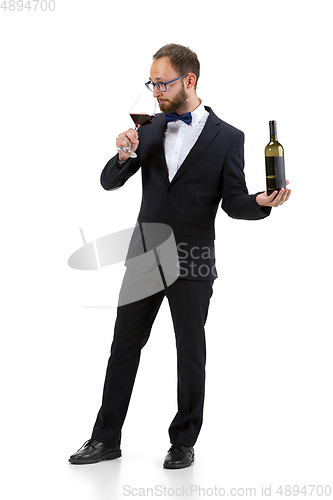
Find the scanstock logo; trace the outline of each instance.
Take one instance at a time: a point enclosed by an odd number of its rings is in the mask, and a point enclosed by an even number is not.
[[[176,281],[180,273],[179,262],[175,238],[171,227],[165,224],[157,223],[139,223],[134,227],[109,234],[87,243],[82,228],[80,231],[84,244],[69,257],[68,264],[71,268],[78,270],[89,270],[98,271],[104,267],[123,262],[127,268],[119,294],[118,306],[129,304],[150,296],[166,288]]]

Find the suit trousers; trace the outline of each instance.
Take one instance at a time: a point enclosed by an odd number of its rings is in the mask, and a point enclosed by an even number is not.
[[[148,340],[155,319],[165,295],[170,307],[175,334],[177,353],[177,394],[178,410],[169,428],[170,443],[191,446],[195,444],[202,425],[205,387],[205,372],[206,354],[205,331],[204,327],[213,290],[213,281],[198,281],[178,279],[166,288],[146,298],[124,305],[118,306],[110,357],[108,361],[101,405],[92,433],[92,438],[111,446],[121,444],[121,431],[127,412],[139,363],[142,348]],[[144,411],[152,413],[153,408]]]

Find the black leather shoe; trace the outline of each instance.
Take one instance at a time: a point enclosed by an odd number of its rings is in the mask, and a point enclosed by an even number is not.
[[[97,463],[104,460],[110,460],[121,457],[120,445],[114,446],[113,447],[107,446],[103,443],[93,439],[88,439],[76,453],[70,456],[69,461],[72,464],[90,464]]]
[[[180,444],[173,444],[169,450],[164,460],[163,467],[167,469],[179,469],[183,468],[190,467],[194,460],[194,448],[190,447]]]

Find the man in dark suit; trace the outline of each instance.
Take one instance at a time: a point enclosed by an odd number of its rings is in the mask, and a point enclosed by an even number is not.
[[[266,193],[248,194],[244,174],[244,133],[221,120],[197,98],[196,89],[199,73],[199,62],[195,53],[186,47],[169,43],[154,55],[148,86],[153,91],[162,111],[149,126],[141,127],[138,133],[131,129],[119,135],[115,141],[120,152],[108,162],[101,174],[101,184],[107,191],[120,187],[141,168],[143,194],[137,224],[154,223],[167,224],[172,228],[177,246],[180,269],[179,278],[168,287],[147,297],[118,307],[113,341],[105,379],[102,403],[91,437],[69,460],[73,464],[93,463],[121,456],[120,444],[122,427],[128,408],[142,348],[147,341],[155,318],[164,297],[168,299],[176,336],[178,381],[178,410],[169,428],[171,446],[164,460],[164,468],[179,469],[190,466],[194,459],[194,446],[202,426],[205,383],[205,326],[214,280],[217,276],[214,252],[214,223],[219,203],[230,218],[256,220],[269,216],[272,207],[279,206],[289,199],[291,191],[286,188],[268,197]],[[138,155],[134,160],[124,151],[129,145]],[[146,409],[152,419],[151,409]]]

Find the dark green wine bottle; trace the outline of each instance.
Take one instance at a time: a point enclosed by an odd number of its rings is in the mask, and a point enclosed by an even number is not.
[[[281,144],[277,140],[277,126],[276,121],[269,121],[270,135],[270,141],[265,148],[266,181],[267,195],[271,195],[275,191],[279,191],[286,187],[284,155],[284,149]]]

